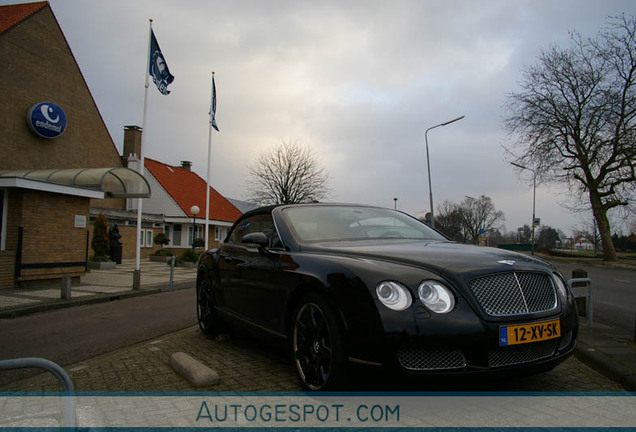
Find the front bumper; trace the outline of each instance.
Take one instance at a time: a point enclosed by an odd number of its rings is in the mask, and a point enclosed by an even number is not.
[[[411,375],[476,375],[495,374],[508,375],[532,373],[552,368],[570,356],[575,349],[578,330],[578,321],[576,311],[572,302],[568,302],[551,314],[486,320],[478,316],[466,302],[459,300],[453,313],[442,315],[431,315],[421,308],[415,307],[408,313],[396,313],[392,311],[383,311],[381,318],[385,332],[374,341],[367,336],[364,345],[352,342],[352,359],[379,365]],[[507,346],[500,346],[500,326],[507,325],[526,324],[559,319],[561,330],[560,337],[536,342]]]

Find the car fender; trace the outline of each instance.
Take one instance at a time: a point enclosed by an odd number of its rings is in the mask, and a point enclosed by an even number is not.
[[[428,270],[392,262],[322,254],[305,254],[293,258],[297,267],[293,271],[300,281],[289,291],[286,321],[286,326],[288,333],[293,325],[293,311],[299,299],[308,291],[317,291],[334,307],[341,319],[347,343],[348,356],[358,358],[368,358],[370,352],[384,345],[386,332],[398,334],[413,328],[416,320],[421,320],[423,307],[413,307],[401,312],[389,310],[378,301],[375,289],[378,283],[387,279],[386,274],[392,274],[394,280],[408,286],[414,301],[417,287],[422,280],[429,278],[442,279]]]

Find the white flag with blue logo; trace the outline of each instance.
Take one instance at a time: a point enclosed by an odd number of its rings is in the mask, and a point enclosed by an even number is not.
[[[174,77],[169,70],[167,64],[156,39],[153,31],[151,27],[151,37],[149,67],[149,73],[160,92],[165,95],[169,94],[170,92],[167,88],[169,84],[173,82]]]

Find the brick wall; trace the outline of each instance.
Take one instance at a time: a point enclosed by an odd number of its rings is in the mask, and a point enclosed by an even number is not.
[[[0,36],[0,75],[2,79],[2,103],[0,107],[0,155],[0,169],[30,169],[106,167],[122,167],[120,156],[98,110],[77,64],[51,10],[48,6]],[[40,138],[27,129],[26,112],[34,103],[49,101],[57,104],[65,111],[68,121],[67,129],[60,137],[53,139]]]
[[[86,258],[87,228],[75,228],[75,215],[85,216],[88,222],[89,210],[89,200],[86,198],[27,190],[22,192],[22,200],[20,225],[23,229],[22,263],[61,263],[84,262]],[[77,276],[84,273],[84,266],[75,267],[59,267],[36,269],[23,269],[21,273],[20,282],[43,279],[51,279],[65,275]]]
[[[14,285],[15,254],[14,251],[0,251],[0,289],[7,288],[12,288]]]
[[[13,288],[15,280],[15,267],[16,251],[18,240],[18,228],[21,221],[21,209],[23,204],[22,194],[20,190],[12,189],[7,189],[5,193],[7,193],[7,199],[9,204],[8,208],[3,209],[7,212],[7,232],[5,233],[6,251],[0,251],[0,288]]]
[[[0,253],[0,288],[14,287],[16,283],[22,285],[37,281],[56,279],[66,275],[77,277],[84,274],[84,266],[64,267],[55,266],[54,264],[84,262],[86,258],[86,250],[87,228],[75,228],[75,215],[85,216],[88,221],[89,209],[89,199],[45,192],[20,189],[8,189],[7,227],[6,238],[6,250]],[[21,269],[20,276],[15,280],[15,269],[20,226],[22,230],[22,248],[21,263],[26,264],[52,264],[50,268]]]

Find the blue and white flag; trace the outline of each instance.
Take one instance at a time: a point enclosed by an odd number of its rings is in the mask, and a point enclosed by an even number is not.
[[[216,109],[216,90],[215,86],[214,73],[212,73],[212,94],[211,98],[210,117],[210,124],[215,130],[219,131],[218,125],[217,125],[215,117]]]
[[[174,77],[169,70],[167,64],[156,39],[153,31],[151,27],[151,35],[149,67],[149,73],[160,92],[165,95],[169,94],[170,92],[167,88],[168,85],[173,82]]]

